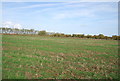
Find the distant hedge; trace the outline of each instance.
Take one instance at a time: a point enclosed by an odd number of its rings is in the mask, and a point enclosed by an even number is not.
[[[112,35],[112,37],[102,35],[104,34],[95,35],[91,35],[77,34],[66,34],[62,33],[48,32],[44,31],[46,30],[38,31],[37,31],[33,29],[23,29],[11,28],[7,28],[3,27],[1,28],[0,29],[0,33],[5,34],[37,34],[42,36],[46,36],[59,37],[72,37],[83,38],[87,38],[91,39],[89,38],[94,39],[104,39],[108,40],[109,39],[116,40],[120,40],[120,36],[114,35]]]

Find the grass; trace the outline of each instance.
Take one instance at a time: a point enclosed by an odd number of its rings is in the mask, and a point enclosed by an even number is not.
[[[12,35],[3,35],[2,38],[2,45],[3,49],[2,54],[2,58],[3,66],[2,64],[3,72],[3,76],[2,74],[3,79],[117,79],[118,77],[118,41],[112,40],[97,40],[89,39],[69,38],[50,37],[34,36],[30,36]]]

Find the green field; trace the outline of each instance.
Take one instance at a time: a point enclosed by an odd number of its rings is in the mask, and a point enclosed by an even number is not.
[[[118,77],[118,41],[112,40],[98,40],[90,39],[70,38],[50,37],[34,36],[30,36],[12,35],[3,35],[2,38],[2,45],[3,49],[2,54],[2,60],[3,66],[2,64],[3,76],[2,74],[3,79],[107,79],[117,79]]]

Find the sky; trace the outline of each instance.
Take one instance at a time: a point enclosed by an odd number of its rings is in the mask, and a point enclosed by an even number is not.
[[[76,1],[79,2],[77,1],[82,2],[118,2],[120,0],[0,0],[3,2],[36,2],[34,1],[39,2],[49,2],[47,1],[52,2],[62,2],[60,1],[64,2],[69,1],[74,1],[74,2]]]
[[[116,2],[3,2],[2,5],[2,26],[14,28],[18,28],[22,29],[22,28],[26,29],[45,30],[51,32],[58,32],[68,34],[86,34],[94,35],[103,34],[108,36],[117,35],[118,35],[118,3]]]

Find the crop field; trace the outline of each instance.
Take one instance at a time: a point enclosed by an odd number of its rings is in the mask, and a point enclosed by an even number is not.
[[[3,76],[2,74],[3,79],[117,79],[118,77],[118,41],[114,40],[103,40],[87,39],[73,38],[57,37],[37,36],[7,35],[2,35],[2,49],[3,47],[2,54],[2,70]]]

